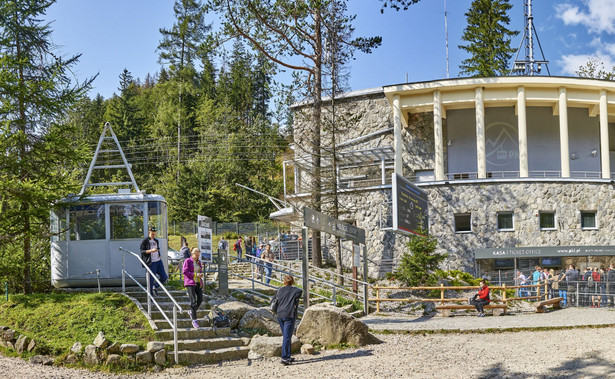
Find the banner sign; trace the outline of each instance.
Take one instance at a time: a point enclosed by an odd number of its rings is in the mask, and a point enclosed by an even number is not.
[[[544,247],[524,247],[502,248],[497,248],[475,249],[475,259],[513,258],[549,257],[585,256],[615,256],[615,246],[548,246]]]
[[[365,230],[341,221],[306,207],[303,208],[304,220],[304,226],[337,236],[344,239],[351,240],[359,244],[365,244]]]
[[[212,251],[213,253],[212,244],[212,220],[210,217],[198,215],[198,230],[197,234],[199,251],[201,251],[201,260],[207,262],[212,262]]]

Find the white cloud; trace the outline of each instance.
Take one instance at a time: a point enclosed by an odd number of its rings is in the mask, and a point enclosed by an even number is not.
[[[581,54],[577,55],[573,54],[565,55],[562,56],[558,63],[562,68],[562,73],[570,75],[576,75],[576,71],[578,71],[580,67],[585,65],[590,59],[596,59],[604,65],[600,69],[610,72],[615,65],[615,60],[612,56],[608,55],[598,52],[589,55],[587,54]]]
[[[583,10],[578,6],[569,3],[561,4],[555,6],[556,16],[562,20],[565,25],[585,25],[591,32],[598,33],[605,32],[611,34],[615,34],[615,0],[583,0]]]

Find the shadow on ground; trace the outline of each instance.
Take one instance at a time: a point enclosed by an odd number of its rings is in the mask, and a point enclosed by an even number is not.
[[[534,378],[538,377],[559,378],[598,378],[611,377],[615,376],[615,367],[612,362],[602,357],[597,353],[588,352],[586,358],[575,358],[564,362],[546,373],[528,373],[521,370],[509,370],[504,367],[502,363],[496,363],[480,372],[478,376],[481,378]]]

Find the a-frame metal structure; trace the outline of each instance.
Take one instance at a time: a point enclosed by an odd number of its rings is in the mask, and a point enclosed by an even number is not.
[[[131,170],[131,166],[127,161],[125,155],[117,138],[109,122],[105,123],[92,160],[90,164],[88,172],[81,190],[79,196],[84,195],[88,187],[103,186],[121,186],[132,185],[136,193],[140,192],[140,191],[135,179]],[[94,169],[126,169],[132,182],[95,183],[89,183]],[[100,154],[119,154],[122,160],[123,164],[113,165],[96,165],[99,155]],[[115,144],[115,148],[107,149],[101,149],[104,143],[105,142],[111,141]]]

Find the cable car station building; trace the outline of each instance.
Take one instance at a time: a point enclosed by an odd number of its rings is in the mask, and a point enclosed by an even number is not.
[[[407,238],[390,230],[391,177],[394,172],[412,181],[429,194],[429,232],[438,239],[438,251],[449,254],[443,268],[464,270],[476,274],[502,269],[518,268],[525,271],[537,264],[559,268],[572,262],[579,267],[609,264],[615,257],[614,237],[615,215],[611,204],[615,196],[615,120],[615,82],[590,79],[561,77],[520,76],[489,78],[466,78],[402,84],[349,93],[336,100],[336,107],[354,115],[357,120],[347,124],[343,132],[335,136],[339,159],[335,176],[342,209],[348,210],[344,217],[367,231],[370,274],[380,276],[389,271],[406,248]],[[310,194],[310,156],[296,147],[294,158],[284,163],[287,192],[285,198],[297,206],[308,202]],[[310,146],[309,104],[295,105],[294,137],[296,146]],[[330,132],[323,129],[321,143],[324,148],[330,139]],[[323,211],[330,206],[325,199]],[[324,101],[325,112],[330,103]]]

